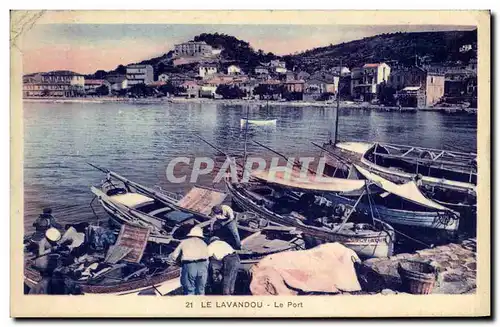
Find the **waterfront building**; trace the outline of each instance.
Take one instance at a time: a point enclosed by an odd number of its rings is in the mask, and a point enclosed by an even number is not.
[[[236,85],[242,90],[246,93],[246,97],[249,98],[253,98],[254,94],[254,90],[257,86],[259,83],[260,82],[254,79],[246,79],[244,80],[239,82],[238,81]]]
[[[111,91],[120,91],[128,88],[128,81],[126,77],[126,75],[120,74],[111,74],[106,77],[106,80],[110,83]]]
[[[203,63],[198,66],[198,75],[203,78],[207,78],[217,73],[217,65],[213,63]]]
[[[337,94],[338,88],[339,77],[334,75],[331,79],[327,79],[318,77],[309,79],[305,82],[303,99],[307,101],[313,101],[322,99],[326,100],[333,96]]]
[[[201,42],[190,41],[185,43],[175,44],[174,55],[177,57],[195,57],[199,56],[204,57],[208,57],[213,55],[213,48],[205,42],[201,41]]]
[[[198,98],[199,96],[201,87],[196,81],[192,80],[188,80],[181,84],[181,87],[185,89],[185,94],[187,98]]]
[[[283,82],[284,92],[284,98],[288,99],[289,100],[303,100],[303,96],[304,92],[305,84],[304,80],[298,80],[290,79]]]
[[[84,94],[85,79],[83,75],[69,71],[51,71],[53,72],[31,74],[23,76],[23,97],[37,97],[41,96],[58,97],[71,97],[80,96]]]
[[[101,86],[105,86],[107,89],[107,94],[99,94],[102,95],[109,95],[111,92],[111,84],[107,80],[101,79],[86,79],[84,83],[84,88],[86,96],[87,95],[96,95],[97,93],[97,89],[101,87]]]
[[[360,68],[354,68],[351,72],[351,96],[355,99],[359,99],[363,101],[371,101],[377,99],[380,88],[382,84],[387,82],[391,71],[389,66],[385,63],[369,63]]]
[[[461,97],[465,99],[470,97],[477,96],[477,76],[475,71],[467,69],[451,69],[446,72],[445,77],[444,93],[447,98],[454,97],[458,98]]]
[[[126,77],[128,81],[128,86],[131,86],[139,84],[149,84],[154,81],[154,71],[152,66],[150,65],[136,64],[126,66]]]
[[[227,69],[227,74],[230,75],[236,75],[241,74],[241,68],[239,66],[235,65],[229,65]]]
[[[400,105],[406,107],[426,107],[434,105],[441,100],[444,95],[445,87],[445,79],[444,74],[437,72],[432,72],[417,66],[396,69],[392,71],[386,86],[396,89],[396,97]]]

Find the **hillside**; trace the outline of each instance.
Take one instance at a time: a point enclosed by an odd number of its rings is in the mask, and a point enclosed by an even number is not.
[[[420,63],[453,65],[459,62],[467,64],[473,58],[477,58],[477,30],[469,31],[423,32],[383,34],[358,40],[312,49],[296,55],[285,56],[285,60],[291,65],[310,71],[314,71],[324,67],[329,68],[339,65],[341,58],[344,66],[353,67],[360,66],[368,62],[398,62],[402,64],[411,64],[415,62],[415,54],[419,57]],[[459,52],[460,46],[472,44],[472,50],[464,53]]]
[[[326,68],[331,68],[339,65],[341,58],[344,66],[353,67],[362,65],[368,62],[380,62],[384,61],[390,63],[411,64],[415,63],[415,55],[419,56],[419,63],[452,65],[460,62],[466,64],[472,59],[477,57],[477,30],[469,31],[423,32],[383,34],[358,40],[313,49],[294,55],[289,55],[282,57],[286,62],[289,69],[294,68],[304,70],[310,73]],[[230,35],[215,33],[203,33],[194,37],[192,41],[203,41],[215,48],[222,48],[221,59],[227,64],[232,62],[237,63],[246,71],[250,71],[261,62],[268,62],[279,57],[270,52],[266,53],[262,50],[254,50],[249,43]],[[139,62],[141,64],[152,64],[155,71],[155,78],[162,73],[182,73],[193,67],[173,67],[171,63],[172,51],[164,55]],[[119,65],[116,69],[108,72],[100,70],[88,77],[93,78],[103,78],[108,74],[116,72],[124,73],[125,69],[124,65]],[[460,46],[468,44],[472,45],[472,50],[464,53],[459,52]]]
[[[215,33],[203,33],[194,37],[191,41],[203,41],[215,48],[222,49],[221,58],[226,64],[233,63],[237,63],[246,71],[251,70],[262,62],[267,62],[278,57],[271,53],[266,53],[261,50],[256,51],[251,47],[249,43],[230,35]],[[154,66],[155,80],[159,74],[166,73],[184,73],[193,68],[193,64],[185,67],[173,67],[171,61],[173,52],[171,51],[161,56],[134,63],[137,64],[148,64]],[[107,71],[100,70],[93,74],[87,76],[90,78],[103,78],[109,74],[114,73],[124,73],[124,65],[119,65],[115,70]]]

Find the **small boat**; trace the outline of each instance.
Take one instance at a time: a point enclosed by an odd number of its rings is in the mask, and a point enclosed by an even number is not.
[[[226,186],[232,197],[233,202],[241,209],[247,211],[252,211],[272,222],[281,226],[293,227],[302,232],[304,238],[310,240],[311,247],[323,242],[339,242],[352,249],[361,257],[365,258],[378,257],[386,257],[392,255],[395,237],[395,233],[391,226],[379,220],[373,220],[372,224],[361,224],[341,222],[323,221],[313,224],[309,224],[307,217],[291,209],[293,203],[297,204],[296,207],[300,207],[300,196],[292,192],[286,192],[280,200],[286,199],[287,203],[278,210],[274,195],[276,191],[273,187],[260,183],[251,182],[245,183],[232,183],[229,179],[225,179]],[[331,207],[327,209],[336,210]]]
[[[327,165],[332,169],[338,168],[345,169],[345,163],[339,162],[339,157],[350,163],[358,165],[394,182],[406,182],[414,179],[418,175],[422,176],[422,184],[434,187],[438,187],[475,194],[477,179],[477,155],[473,153],[468,153],[411,146],[394,145],[386,143],[346,142],[340,142],[334,145],[329,143],[322,146],[326,149]]]
[[[247,119],[242,119],[244,118],[240,119],[240,127],[243,128],[245,128],[248,124],[249,128],[251,126],[276,126],[277,120],[277,119],[262,120],[258,120],[254,119],[255,120]]]

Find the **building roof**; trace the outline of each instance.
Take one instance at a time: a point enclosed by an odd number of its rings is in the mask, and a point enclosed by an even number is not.
[[[381,65],[386,64],[384,63],[368,63],[366,64],[365,65],[364,63],[363,68],[375,68]]]
[[[270,79],[271,80],[267,80],[260,82],[260,84],[275,85],[281,84],[282,82],[278,80],[274,80]]]
[[[202,67],[206,67],[217,68],[217,64],[213,63],[200,63],[198,66],[198,68]]]
[[[120,83],[126,80],[126,75],[118,74],[111,74],[113,75],[108,75],[106,78],[109,82],[113,84],[118,83]]]
[[[302,84],[306,82],[303,80],[288,80],[283,82],[285,84]]]
[[[101,79],[85,79],[85,85],[101,85],[105,83],[106,82],[108,81]]]
[[[198,83],[196,81],[190,80],[188,80],[183,83],[181,84],[184,86],[198,86]]]
[[[148,84],[150,86],[159,86],[166,85],[166,82],[164,81],[155,81]]]
[[[141,68],[152,67],[152,65],[144,64],[129,64],[131,65],[127,65],[126,68]]]
[[[420,90],[421,87],[419,86],[409,86],[404,88],[403,87],[402,91],[416,91]]]
[[[64,70],[56,70],[58,71],[53,71],[42,73],[41,74],[45,76],[83,76],[82,74],[76,73],[72,71]]]
[[[204,41],[187,41],[189,42],[178,43],[180,44],[175,44],[175,46],[177,46],[189,44],[195,44],[206,45],[208,44]]]

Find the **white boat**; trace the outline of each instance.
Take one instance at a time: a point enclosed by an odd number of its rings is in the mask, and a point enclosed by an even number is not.
[[[263,120],[240,119],[240,124],[241,128],[244,128],[246,125],[251,126],[275,126],[277,122],[277,119]]]

